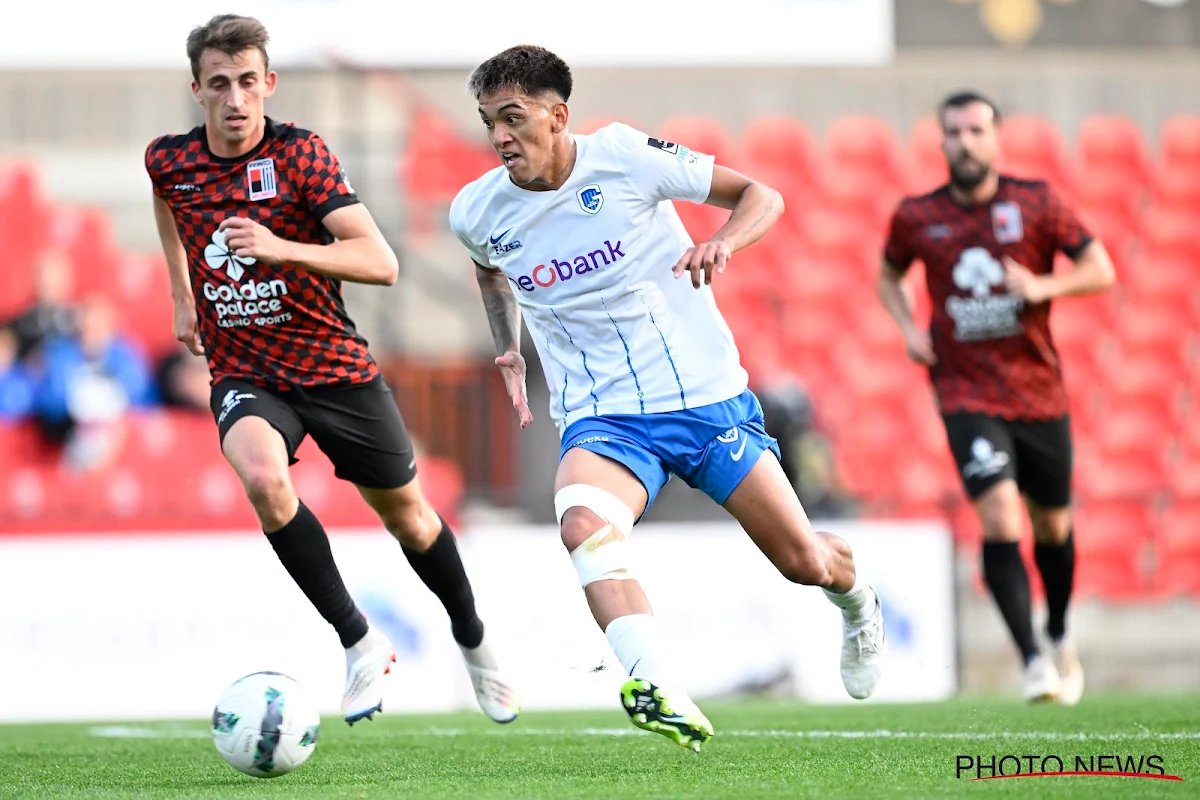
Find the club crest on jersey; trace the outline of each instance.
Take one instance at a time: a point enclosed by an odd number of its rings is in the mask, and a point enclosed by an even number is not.
[[[1014,243],[1023,240],[1023,222],[1020,208],[1017,203],[1008,201],[994,203],[991,208],[994,235],[997,243],[1002,244]]]
[[[247,176],[249,187],[249,200],[258,201],[277,197],[277,183],[274,160],[270,158],[253,160],[247,164]]]
[[[604,198],[598,184],[591,184],[581,188],[577,192],[577,198],[582,209],[586,212],[593,215],[597,214],[604,204]]]

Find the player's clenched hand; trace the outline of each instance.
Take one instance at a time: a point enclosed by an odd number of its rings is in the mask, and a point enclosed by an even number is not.
[[[526,382],[526,363],[521,353],[510,351],[496,358],[495,363],[500,369],[505,382],[506,389],[519,416],[521,428],[525,428],[532,423],[533,418],[528,405]]]
[[[235,256],[252,257],[261,263],[278,264],[286,260],[286,250],[288,243],[276,236],[267,228],[256,221],[243,217],[231,217],[224,219],[217,229],[224,232],[226,245],[229,251]]]
[[[915,330],[905,336],[906,351],[910,359],[923,366],[931,366],[936,363],[937,359],[934,353],[929,336],[924,331]]]
[[[1041,303],[1048,299],[1043,287],[1042,278],[1010,257],[1004,256],[1005,284],[1010,293],[1022,298],[1025,302],[1032,305]]]
[[[173,335],[179,341],[185,344],[192,353],[198,356],[204,355],[204,350],[199,336],[198,325],[194,300],[175,302],[173,320]]]
[[[697,289],[703,284],[711,284],[714,272],[722,274],[732,254],[731,248],[724,241],[709,241],[689,248],[675,265],[672,270],[677,279],[686,272],[690,272],[693,285]]]

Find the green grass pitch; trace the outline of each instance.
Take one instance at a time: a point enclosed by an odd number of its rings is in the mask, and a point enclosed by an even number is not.
[[[619,709],[579,712],[528,712],[511,726],[497,726],[478,714],[431,716],[384,715],[350,728],[337,719],[324,719],[315,755],[295,773],[271,780],[249,779],[225,765],[212,746],[205,721],[0,726],[0,798],[450,798],[454,800],[672,798],[763,800],[774,798],[985,797],[1107,798],[1200,797],[1200,697],[1092,695],[1076,708],[1030,707],[1013,700],[960,699],[943,704],[818,707],[762,700],[705,704],[718,733],[701,754],[692,754],[661,737],[634,730]],[[1057,776],[972,782],[955,776],[959,756],[1059,756],[1071,770],[1075,758],[1160,756],[1166,774],[1183,777],[1183,782],[1145,778]]]

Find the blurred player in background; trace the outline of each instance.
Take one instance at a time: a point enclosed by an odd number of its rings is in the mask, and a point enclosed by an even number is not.
[[[533,420],[526,399],[526,367],[519,350],[522,310],[539,352],[552,398],[550,411],[562,437],[554,499],[561,532],[594,616],[630,678],[621,690],[623,704],[634,723],[696,750],[712,735],[712,726],[688,696],[664,648],[646,596],[631,571],[625,539],[673,472],[724,506],[786,578],[822,588],[845,616],[842,677],[850,695],[863,699],[872,693],[881,675],[884,632],[879,597],[858,573],[847,542],[813,530],[778,461],[778,449],[763,427],[762,413],[708,283],[725,269],[732,253],[760,239],[783,212],[780,194],[677,143],[663,142],[620,123],[583,137],[568,131],[571,71],[561,59],[541,47],[519,46],[496,55],[475,69],[468,84],[489,137],[504,163],[460,191],[450,210],[451,226],[474,261],[501,368],[523,428]],[[693,246],[672,205],[675,199],[732,209],[729,221],[708,240]],[[680,574],[677,591],[705,595]]]
[[[1083,691],[1083,671],[1065,626],[1073,582],[1075,554],[1071,509],[1072,441],[1062,370],[1048,327],[1051,299],[1099,292],[1114,284],[1114,268],[1105,250],[1045,181],[1018,179],[997,173],[999,113],[991,102],[972,91],[947,97],[939,111],[950,183],[925,196],[905,199],[893,216],[878,287],[879,297],[901,328],[910,359],[929,368],[950,445],[963,482],[983,524],[983,575],[1022,656],[1026,699],[1076,704]],[[1036,538],[1035,557],[1045,587],[1048,610],[1047,631],[1056,659],[1043,657],[1034,636],[1028,575],[1017,547],[1027,512]],[[929,334],[916,328],[901,284],[910,264],[922,260],[934,311]],[[1054,256],[1059,250],[1075,261],[1075,268],[1064,274],[1053,274]]]
[[[336,477],[352,482],[395,537],[415,572],[445,606],[482,708],[494,721],[509,722],[518,714],[517,698],[498,672],[451,529],[425,499],[416,474],[413,448],[393,396],[343,304],[340,281],[390,285],[397,279],[397,258],[350,186],[336,158],[317,134],[265,117],[263,105],[277,84],[266,53],[268,33],[256,19],[223,14],[191,32],[187,44],[196,101],[204,108],[206,123],[188,133],[157,138],[146,150],[146,165],[153,182],[156,221],[169,266],[175,308],[174,334],[197,354],[206,353],[213,378],[211,401],[223,452],[240,480],[280,561],[317,610],[335,629],[346,651],[347,675],[343,711],[347,723],[370,717],[382,707],[383,678],[395,658],[391,642],[368,624],[345,588],[322,525],[294,492],[288,469],[303,438],[310,435],[334,465]]]

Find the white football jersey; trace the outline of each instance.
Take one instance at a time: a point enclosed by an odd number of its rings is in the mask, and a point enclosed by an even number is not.
[[[693,288],[689,275],[676,279],[670,269],[692,243],[670,200],[702,203],[708,198],[715,159],[677,144],[662,142],[623,124],[612,124],[588,136],[576,136],[577,160],[568,181],[557,191],[530,191],[512,184],[505,167],[497,167],[461,190],[450,207],[450,226],[477,264],[502,271],[509,280],[542,361],[551,395],[550,413],[562,433],[568,425],[589,415],[646,414],[693,408],[737,397],[749,383],[728,327],[718,310],[710,287]]]

